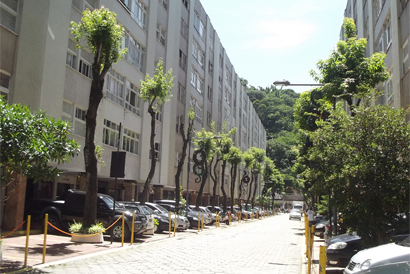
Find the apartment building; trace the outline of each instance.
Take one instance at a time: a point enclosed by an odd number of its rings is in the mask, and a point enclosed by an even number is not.
[[[390,79],[383,83],[380,83],[377,88],[384,91],[383,95],[376,100],[375,104],[388,104],[395,108],[400,108],[409,109],[410,105],[410,13],[409,0],[348,0],[345,11],[345,17],[351,17],[355,21],[359,38],[366,38],[368,41],[366,51],[366,56],[371,56],[373,53],[382,51],[386,53],[385,65],[390,74]],[[340,35],[343,40],[343,28]],[[406,118],[410,122],[410,115]]]
[[[123,200],[138,200],[150,167],[149,156],[150,117],[147,112],[147,106],[139,98],[140,84],[146,74],[153,75],[156,63],[162,58],[166,70],[172,69],[174,77],[171,100],[164,104],[157,115],[155,145],[157,164],[149,199],[170,199],[174,198],[176,164],[181,154],[183,141],[179,128],[180,123],[188,124],[188,111],[192,105],[195,111],[195,130],[210,130],[211,122],[215,122],[217,131],[221,131],[225,121],[228,129],[236,127],[237,131],[233,137],[235,145],[244,151],[251,146],[265,149],[266,133],[243,87],[231,61],[199,0],[43,0],[39,1],[17,0],[0,0],[1,10],[1,61],[0,65],[1,95],[5,96],[10,104],[17,103],[27,105],[34,111],[42,109],[50,116],[72,122],[72,137],[83,146],[85,133],[85,115],[88,105],[88,96],[91,84],[91,65],[94,57],[89,49],[77,49],[69,29],[70,21],[80,22],[84,9],[93,9],[104,6],[117,14],[117,20],[126,28],[123,43],[128,49],[126,56],[111,68],[105,79],[103,100],[99,105],[95,142],[103,148],[103,160],[105,165],[98,164],[99,191]],[[84,161],[82,151],[79,156],[58,167],[65,172],[54,181],[35,184],[28,177],[27,186],[27,197],[46,197],[55,198],[69,188],[85,189]],[[118,142],[120,151],[126,151],[125,178],[110,178],[111,152],[117,150]],[[194,204],[199,185],[194,182],[194,175],[190,174],[188,179],[186,169],[181,179],[185,191],[189,179],[190,202]],[[202,203],[208,204],[212,185],[208,182],[205,187]]]

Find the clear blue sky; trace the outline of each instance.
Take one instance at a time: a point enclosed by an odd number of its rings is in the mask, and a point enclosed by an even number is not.
[[[315,82],[308,72],[312,69],[316,70],[316,63],[321,59],[327,59],[339,39],[347,0],[209,0],[200,0],[212,23],[239,77],[247,79],[250,85],[265,87],[269,86],[276,80],[288,79],[291,83],[308,84]],[[310,89],[310,87],[289,87],[300,93]]]

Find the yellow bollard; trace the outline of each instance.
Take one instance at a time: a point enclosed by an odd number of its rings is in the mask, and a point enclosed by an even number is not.
[[[202,212],[202,222],[201,231],[203,231],[204,223],[204,212]]]
[[[31,219],[31,215],[28,215],[27,219],[27,223],[26,238],[25,252],[24,261],[23,267],[25,268],[27,265],[27,259],[28,249],[29,237],[30,231]]]
[[[44,233],[43,250],[42,262],[44,265],[45,261],[46,247],[47,228],[48,224],[48,214],[45,214],[44,227]]]
[[[326,247],[325,245],[321,245],[320,247],[319,264],[319,274],[326,274],[326,263],[327,259],[326,254]]]
[[[124,213],[122,213],[122,234],[121,238],[122,238],[121,246],[123,246],[124,242],[124,224],[125,220]]]
[[[174,238],[176,234],[177,222],[177,214],[175,211],[174,215],[175,213],[174,218]]]
[[[198,213],[198,233],[200,230],[201,225],[200,212],[198,212]]]
[[[171,213],[169,210],[169,238],[171,234]]]
[[[130,245],[133,245],[134,237],[134,227],[135,215],[135,211],[133,212],[132,223],[131,240]]]

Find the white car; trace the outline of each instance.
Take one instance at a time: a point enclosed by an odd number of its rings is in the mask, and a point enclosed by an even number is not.
[[[363,273],[379,274],[391,273],[398,274],[405,274],[410,273],[410,238],[408,235],[407,238],[399,242],[386,244],[363,250],[354,255],[345,269],[343,274],[365,274]]]
[[[292,209],[289,214],[289,220],[294,219],[302,220],[301,219],[301,214],[300,210],[296,209]]]

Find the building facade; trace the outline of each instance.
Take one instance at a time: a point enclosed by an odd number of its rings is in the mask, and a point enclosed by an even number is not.
[[[395,108],[400,108],[409,109],[410,105],[410,13],[409,0],[348,0],[345,12],[345,17],[350,17],[354,19],[357,29],[358,38],[367,38],[366,56],[370,57],[373,53],[382,51],[386,53],[385,65],[391,77],[385,82],[378,85],[377,89],[384,92],[382,96],[378,98],[375,104],[387,104]],[[343,28],[340,35],[343,40]],[[406,121],[410,121],[409,115]]]
[[[236,132],[232,138],[236,146],[243,151],[252,146],[266,149],[266,133],[217,34],[199,0],[43,0],[39,1],[17,0],[1,0],[1,61],[0,65],[1,81],[1,93],[9,102],[27,105],[34,111],[42,109],[50,116],[72,122],[72,137],[83,146],[85,133],[85,115],[88,105],[88,97],[91,84],[91,67],[94,55],[87,48],[77,49],[69,27],[71,21],[79,22],[85,9],[92,9],[104,6],[117,14],[117,20],[126,28],[122,44],[129,50],[122,60],[113,65],[106,77],[104,87],[104,97],[99,107],[95,140],[97,145],[102,146],[105,165],[98,164],[99,192],[109,194],[121,200],[137,201],[141,192],[150,167],[149,158],[150,117],[146,106],[139,98],[140,84],[146,74],[153,75],[158,60],[163,59],[165,71],[172,69],[174,78],[171,100],[164,104],[157,116],[155,142],[157,164],[149,199],[170,199],[174,198],[176,164],[182,152],[183,141],[179,128],[180,123],[188,124],[188,111],[192,105],[195,111],[195,131],[210,130],[212,120],[220,133],[225,122],[228,130],[236,126]],[[70,188],[85,189],[85,172],[83,152],[68,163],[58,166],[65,172],[53,182],[44,182],[34,185],[28,179],[27,196],[41,196],[55,198]],[[126,152],[125,178],[110,178],[111,152],[117,150],[118,142],[120,150]],[[194,183],[194,175],[190,174],[190,199],[193,204],[200,185]],[[205,185],[203,204],[208,204],[212,187],[210,181]],[[186,192],[187,173],[185,165],[181,182]]]

